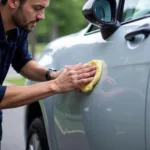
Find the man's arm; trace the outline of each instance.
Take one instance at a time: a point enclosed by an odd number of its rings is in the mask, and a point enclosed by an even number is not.
[[[43,82],[28,86],[11,86],[6,88],[5,92],[5,94],[3,89],[1,92],[3,91],[4,92],[0,95],[4,95],[0,103],[0,109],[10,108],[15,107],[17,107],[25,105],[30,104],[39,100],[57,93],[62,93],[70,91],[78,87],[83,84],[86,84],[92,81],[96,71],[96,66],[84,65],[79,64],[72,68],[64,68],[60,75],[54,80]]]
[[[20,74],[27,78],[31,80],[38,81],[46,81],[45,74],[47,70],[47,69],[41,66],[36,61],[32,60],[30,61],[29,62],[25,64],[25,66],[21,69]],[[52,71],[50,75],[51,75],[52,78],[57,78],[57,73],[54,71]]]
[[[48,96],[50,96],[57,93],[56,84],[55,86],[54,81],[47,81],[49,82],[45,82],[34,84],[35,85],[25,86],[7,86],[5,94],[0,104],[0,109],[12,108],[21,106],[30,104],[44,98]]]

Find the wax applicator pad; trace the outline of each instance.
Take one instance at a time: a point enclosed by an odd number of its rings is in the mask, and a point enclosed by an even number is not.
[[[103,68],[103,61],[101,60],[92,60],[89,62],[87,63],[91,65],[96,65],[97,69],[96,67],[96,72],[94,77],[92,81],[89,83],[85,85],[82,85],[79,87],[82,92],[90,92],[92,90],[99,80],[101,76]]]

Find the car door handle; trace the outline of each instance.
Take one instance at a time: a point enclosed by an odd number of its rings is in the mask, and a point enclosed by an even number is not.
[[[133,41],[135,36],[141,34],[143,34],[145,37],[146,38],[149,36],[150,32],[150,27],[143,27],[145,28],[140,28],[137,30],[131,32],[125,35],[125,39],[129,41]]]

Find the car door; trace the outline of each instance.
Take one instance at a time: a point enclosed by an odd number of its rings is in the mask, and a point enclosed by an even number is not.
[[[64,94],[59,95],[59,101],[63,101],[59,106],[63,108],[63,113],[65,112],[63,119],[63,127],[61,127],[60,119],[55,116],[56,113],[61,114],[61,109],[58,108],[57,100],[54,103],[54,108],[55,124],[59,130],[56,134],[58,142],[58,149],[61,150],[84,150],[82,149],[91,150],[101,150],[99,149],[108,150],[143,150],[146,148],[145,141],[145,111],[146,99],[147,83],[149,71],[150,56],[150,52],[149,48],[150,38],[147,34],[145,38],[145,31],[138,32],[134,32],[134,38],[131,40],[124,38],[127,34],[140,29],[144,27],[149,28],[150,17],[148,15],[149,11],[146,9],[150,8],[150,2],[147,0],[132,1],[126,0],[119,6],[123,9],[121,17],[121,26],[107,39],[103,39],[99,30],[84,35],[73,40],[67,44],[63,50],[56,51],[53,55],[54,59],[52,63],[57,64],[57,68],[63,68],[65,65],[81,63],[85,63],[94,59],[103,60],[104,62],[102,75],[98,83],[95,87],[92,92],[85,93],[74,91]]]
[[[149,71],[148,85],[147,95],[146,108],[146,150],[149,150],[150,148],[150,142],[149,144],[150,138],[150,73]]]

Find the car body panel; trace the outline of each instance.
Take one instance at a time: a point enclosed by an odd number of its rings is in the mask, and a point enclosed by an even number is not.
[[[66,65],[81,63],[86,63],[93,59],[104,60],[103,71],[100,80],[92,92],[85,93],[74,91],[49,97],[40,102],[41,108],[44,113],[44,120],[48,138],[49,145],[52,150],[84,150],[82,149],[91,150],[128,150],[143,150],[150,146],[145,144],[150,137],[149,133],[144,132],[149,130],[150,118],[146,123],[146,107],[147,109],[147,118],[150,114],[150,108],[145,104],[149,104],[149,92],[147,90],[147,85],[149,77],[150,61],[150,51],[149,49],[150,37],[146,38],[142,35],[139,35],[135,37],[134,41],[125,41],[125,35],[129,32],[134,31],[140,27],[150,25],[146,22],[150,22],[150,18],[140,20],[122,25],[121,24],[120,28],[106,40],[103,39],[100,32],[96,32],[91,34],[85,34],[89,27],[76,34],[64,37],[48,44],[39,60],[40,64],[47,68],[61,69]],[[148,100],[147,97],[147,92],[148,94]]]
[[[147,150],[150,149],[150,142],[149,144],[150,136],[150,70],[149,73],[149,77],[148,75],[149,79],[148,77],[147,90],[147,94],[146,109],[146,148]]]
[[[52,141],[52,150],[59,150],[90,149],[98,150],[102,148],[103,150],[114,149],[124,150],[126,149],[131,150],[135,149],[138,150],[145,149],[145,109],[146,99],[147,83],[149,71],[149,64],[150,60],[149,55],[149,44],[150,38],[144,39],[142,35],[138,36],[134,42],[125,41],[124,37],[128,32],[146,24],[150,19],[146,19],[123,25],[110,37],[106,40],[103,40],[100,32],[98,32],[88,35],[81,34],[80,36],[70,37],[68,36],[64,41],[58,40],[49,46],[39,61],[42,65],[41,61],[46,54],[51,62],[44,65],[48,68],[60,69],[67,65],[79,63],[85,63],[93,59],[97,59],[104,60],[105,64],[103,70],[102,76],[99,82],[95,87],[93,91],[89,93],[79,93],[75,91],[64,94],[61,94],[50,97],[43,101],[43,105],[48,119],[50,140]],[[64,46],[54,50],[51,46],[56,45],[65,42]],[[50,109],[53,108],[53,111]]]

